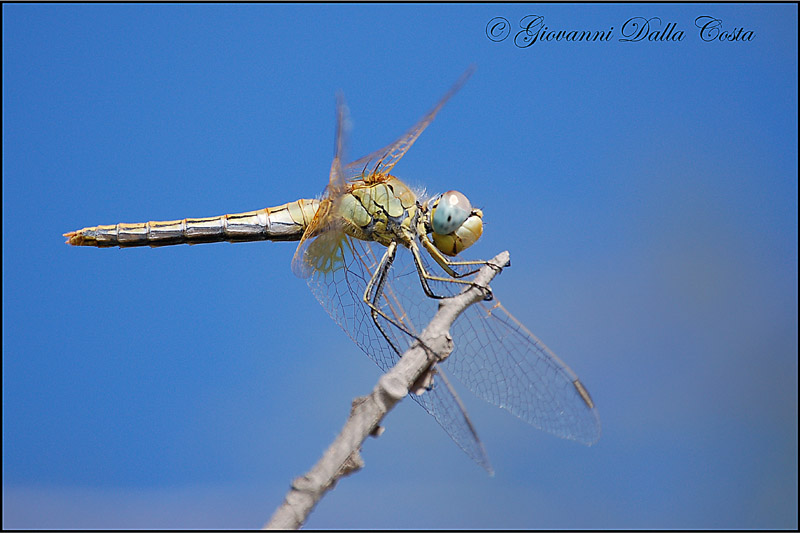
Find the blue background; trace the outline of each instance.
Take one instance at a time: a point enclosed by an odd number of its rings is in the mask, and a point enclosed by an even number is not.
[[[343,424],[352,398],[371,390],[379,371],[338,328],[290,269],[292,243],[249,243],[118,250],[67,247],[60,234],[88,225],[215,215],[255,209],[321,193],[327,179],[333,144],[335,91],[344,90],[354,121],[351,155],[358,157],[392,141],[427,111],[472,62],[479,68],[394,170],[403,180],[435,192],[457,187],[485,211],[485,235],[468,257],[489,257],[508,248],[513,264],[492,284],[499,299],[574,368],[594,396],[603,422],[603,437],[593,448],[554,438],[461,391],[498,474],[492,478],[469,460],[425,412],[406,400],[386,419],[387,433],[364,446],[365,469],[340,483],[313,512],[308,527],[367,528],[797,528],[797,5],[495,5],[3,5],[3,527],[78,528],[260,527],[269,517],[294,478],[312,465]],[[538,13],[552,29],[614,30],[611,42],[541,42],[524,49],[486,38],[487,21],[502,15],[512,23]],[[637,15],[674,23],[686,33],[683,42],[618,42],[621,25]],[[726,31],[744,27],[755,32],[752,42],[702,42],[693,21],[704,14],[720,18]]]

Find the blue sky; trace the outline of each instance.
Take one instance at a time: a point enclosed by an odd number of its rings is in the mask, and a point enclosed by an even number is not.
[[[9,528],[259,528],[281,501],[290,481],[313,464],[344,422],[352,398],[371,390],[379,371],[326,315],[303,282],[291,274],[292,243],[252,243],[133,249],[78,249],[65,246],[61,233],[95,224],[173,219],[251,210],[319,194],[326,182],[333,145],[335,91],[344,90],[353,117],[352,155],[357,157],[391,142],[427,111],[470,64],[478,69],[394,170],[396,176],[434,192],[457,187],[485,212],[485,235],[468,256],[489,257],[508,248],[513,264],[492,284],[498,299],[575,369],[594,396],[603,424],[603,436],[593,448],[552,437],[461,391],[497,473],[492,479],[468,459],[422,409],[406,400],[385,420],[386,433],[363,447],[366,469],[341,482],[314,511],[307,525],[318,528],[797,528],[797,5],[351,5],[3,5],[3,526]],[[520,18],[540,14],[551,29],[612,30],[608,42],[539,42],[521,49],[512,42]],[[683,41],[619,42],[623,23],[635,16],[675,23]],[[751,42],[701,41],[694,19],[707,15],[754,33]],[[485,28],[494,17],[505,17],[515,29],[507,39],[492,43]]]

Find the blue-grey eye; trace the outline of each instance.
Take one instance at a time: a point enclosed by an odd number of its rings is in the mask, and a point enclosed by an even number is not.
[[[442,235],[446,235],[452,233],[458,229],[470,215],[472,211],[472,207],[466,196],[457,191],[449,191],[441,195],[437,201],[432,212],[432,226],[435,233]]]

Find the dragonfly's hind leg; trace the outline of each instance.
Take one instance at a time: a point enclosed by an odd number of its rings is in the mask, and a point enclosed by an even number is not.
[[[403,332],[419,341],[419,337],[402,324],[403,316],[398,305],[392,306],[387,296],[388,307],[397,317],[392,318],[380,308],[379,302],[384,293],[384,286],[387,274],[395,258],[397,247],[397,243],[391,242],[367,284],[362,300],[370,307],[373,322],[391,347],[400,356],[401,352],[399,348],[392,340],[378,319],[380,316]]]
[[[384,290],[388,272],[395,258],[397,247],[397,242],[391,242],[369,281],[365,290],[362,300],[370,307],[372,320],[387,342],[398,355],[403,354],[379,320],[379,316],[408,336],[416,340],[426,351],[432,360],[438,360],[438,355],[424,343],[412,329],[415,325],[407,323],[408,319],[399,301],[395,295],[387,294]],[[380,305],[381,299],[384,300],[386,309],[394,316],[390,316]],[[427,384],[423,382],[422,389],[428,389]]]

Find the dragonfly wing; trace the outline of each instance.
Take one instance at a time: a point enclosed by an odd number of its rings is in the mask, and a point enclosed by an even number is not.
[[[470,66],[459,79],[433,108],[402,136],[394,142],[383,148],[348,164],[344,169],[344,176],[346,180],[363,179],[374,174],[379,175],[388,174],[414,143],[421,134],[434,119],[437,114],[445,104],[464,84],[474,72],[475,66]]]
[[[412,393],[409,395],[430,414],[448,434],[455,443],[472,459],[492,475],[493,471],[486,452],[471,423],[466,417],[462,406],[453,393],[442,380],[442,375],[438,372],[434,377],[433,387],[420,395]]]
[[[456,321],[453,328],[454,352],[443,364],[445,369],[456,377],[481,398],[510,412],[531,425],[561,437],[591,445],[600,438],[600,420],[593,402],[573,371],[498,302],[493,301],[474,304]]]
[[[349,126],[348,110],[342,93],[337,93],[334,154],[329,175],[329,182],[325,190],[324,196],[314,217],[304,232],[292,261],[292,270],[298,277],[307,278],[317,269],[333,268],[333,265],[324,266],[328,262],[335,259],[341,241],[344,237],[343,222],[338,215],[338,208],[340,200],[347,191],[347,186],[343,173],[342,162],[345,157]]]
[[[376,327],[371,315],[369,308],[363,300],[365,290],[386,249],[376,243],[361,241],[348,236],[343,236],[336,242],[331,241],[327,246],[331,251],[331,260],[316,262],[330,268],[314,268],[308,279],[309,286],[317,299],[334,320],[367,355],[384,371],[392,367],[399,357],[393,345],[402,353],[411,343],[398,328],[390,328],[386,330],[392,345]],[[315,251],[313,245],[310,250]]]
[[[328,193],[331,197],[344,192],[345,188],[345,180],[342,166],[346,158],[346,152],[348,144],[350,128],[351,122],[349,118],[349,112],[342,92],[338,92],[336,98],[336,125],[335,136],[334,155],[329,178]]]
[[[397,362],[399,355],[411,346],[415,339],[385,319],[379,318],[380,329],[377,327],[363,298],[367,286],[387,249],[378,243],[358,240],[347,236],[328,240],[324,234],[312,242],[307,251],[312,257],[323,250],[331,255],[329,260],[317,259],[311,262],[314,266],[308,278],[310,288],[323,307],[348,335],[383,371],[387,371]],[[401,248],[388,272],[381,297],[377,304],[382,311],[417,336],[437,311],[437,301],[427,297],[421,289],[417,272],[409,251]],[[456,443],[474,460],[491,472],[488,459],[457,399],[438,375],[434,375],[432,388],[420,395],[411,394],[412,398],[431,414]]]

